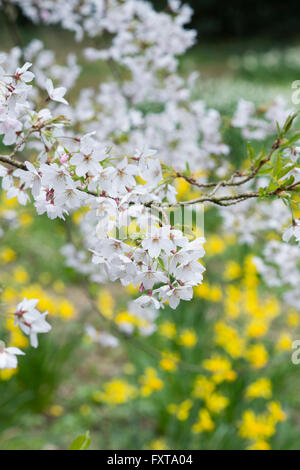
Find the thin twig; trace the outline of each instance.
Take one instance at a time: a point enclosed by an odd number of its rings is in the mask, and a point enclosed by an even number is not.
[[[231,176],[228,180],[224,180],[217,182],[200,183],[193,178],[188,176],[183,173],[176,170],[175,175],[173,176],[185,179],[188,183],[201,189],[208,188],[217,188],[217,190],[222,187],[231,187],[240,186],[248,182],[254,178],[265,164],[269,162],[273,154],[279,147],[281,142],[278,137],[273,144],[271,149],[268,155],[260,161],[256,167],[253,164],[250,168],[251,171],[249,175],[245,176],[245,172],[241,173],[240,171],[237,171],[231,175]],[[240,177],[244,177],[238,181],[234,181],[234,179]]]

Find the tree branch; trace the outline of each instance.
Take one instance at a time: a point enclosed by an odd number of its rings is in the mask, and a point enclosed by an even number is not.
[[[218,187],[218,189],[222,187],[231,187],[240,186],[248,182],[254,178],[265,164],[270,161],[273,154],[279,147],[281,143],[280,139],[278,137],[273,144],[271,149],[268,155],[260,161],[256,167],[253,164],[250,168],[251,173],[245,176],[245,172],[236,171],[229,179],[216,182],[200,183],[193,178],[188,176],[181,172],[175,169],[175,173],[174,177],[182,178],[186,180],[188,183],[201,189],[206,188],[213,188]],[[238,181],[234,181],[234,177],[235,178],[244,176],[244,178]]]
[[[254,191],[252,192],[247,192],[234,195],[215,196],[212,194],[205,195],[189,201],[180,201],[174,204],[168,203],[163,203],[159,205],[156,203],[145,203],[145,207],[151,207],[154,205],[166,208],[171,207],[191,205],[199,203],[209,203],[224,207],[236,204],[245,200],[262,197],[258,191]],[[0,161],[13,167],[28,171],[25,164],[16,160],[10,155],[0,155]],[[282,186],[268,193],[265,197],[276,196],[285,191],[292,191],[300,185],[300,181],[287,186]],[[98,193],[78,188],[82,191],[93,196],[98,197]],[[270,159],[270,156],[265,158],[263,162],[260,167]],[[256,169],[255,174],[259,171]],[[15,151],[11,154],[15,155]],[[110,198],[109,196],[104,196]]]
[[[22,169],[26,171],[27,169],[26,165],[22,162],[20,162],[15,159],[14,159],[8,155],[0,155],[0,162],[2,162],[19,169]]]
[[[257,165],[250,166],[251,173],[241,180],[235,182],[234,178],[238,176],[238,172],[233,173],[229,180],[222,180],[217,183],[197,183],[192,179],[181,173],[177,172],[174,175],[185,178],[191,184],[203,187],[213,187],[214,189],[209,193],[194,199],[186,201],[178,201],[176,204],[166,203],[157,204],[157,202],[144,203],[145,207],[151,207],[155,205],[160,208],[174,207],[191,205],[199,203],[209,203],[224,207],[236,204],[249,199],[262,197],[259,191],[251,191],[238,194],[215,196],[216,192],[222,187],[238,187],[254,179],[264,165],[269,162],[273,154],[281,145],[281,141],[278,137],[273,144],[271,149],[267,156],[258,161]],[[28,130],[24,136],[15,147],[11,154],[7,155],[0,155],[0,161],[13,167],[27,171],[27,168],[24,162],[17,161],[14,157],[19,150],[31,134],[40,130],[40,125],[38,124]],[[268,193],[263,197],[270,197],[278,195],[285,191],[292,191],[300,185],[300,181],[286,186],[280,186],[274,190]],[[96,192],[90,191],[86,188],[78,188],[82,191],[90,195],[97,197],[99,196]],[[110,196],[103,196],[112,199]]]

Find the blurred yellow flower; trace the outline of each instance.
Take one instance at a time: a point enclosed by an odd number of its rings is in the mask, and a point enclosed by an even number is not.
[[[83,207],[77,210],[73,213],[72,218],[75,224],[79,224],[82,218],[86,213],[90,211],[90,208],[88,207]]]
[[[2,301],[6,303],[9,303],[14,302],[18,300],[19,296],[17,291],[11,287],[8,287],[4,289],[2,293]]]
[[[279,402],[272,402],[268,403],[266,412],[261,414],[257,415],[252,411],[248,410],[243,413],[242,420],[239,424],[239,435],[243,438],[257,441],[252,446],[258,445],[257,442],[263,442],[274,434],[276,430],[275,426],[279,422],[286,420],[286,415],[283,411]],[[257,448],[251,446],[247,448]]]
[[[64,409],[61,405],[55,404],[56,405],[52,405],[49,410],[49,414],[54,417],[59,417],[63,415]]]
[[[190,185],[185,179],[181,178],[177,178],[175,181],[177,192],[179,198],[186,195],[190,188]]]
[[[220,302],[222,299],[223,295],[222,290],[220,286],[214,285],[210,286],[207,282],[205,282],[196,287],[194,287],[194,292],[197,297],[202,298],[208,300],[212,302]]]
[[[144,375],[141,376],[139,380],[142,386],[141,389],[141,395],[143,396],[147,396],[151,395],[152,392],[160,390],[163,388],[163,381],[159,378],[155,369],[151,367],[147,367],[145,371]]]
[[[129,285],[125,287],[126,291],[130,294],[133,295],[138,293],[139,288],[138,286],[134,286],[131,282]]]
[[[251,364],[254,368],[260,368],[264,367],[267,363],[268,359],[268,353],[263,344],[256,344],[251,346],[250,346],[246,353],[246,357],[247,359]]]
[[[104,386],[104,392],[98,392],[97,396],[94,393],[94,399],[97,398],[96,402],[97,401],[101,402],[99,401],[105,402],[112,405],[122,404],[127,402],[137,396],[137,391],[136,387],[132,386],[127,382],[121,379],[115,379],[106,383]]]
[[[6,193],[2,193],[2,196],[1,205],[7,209],[11,209],[17,206],[18,206],[18,201],[16,197],[9,199],[8,200],[5,194]]]
[[[275,426],[273,420],[270,420],[269,415],[264,413],[257,416],[252,410],[246,410],[242,416],[242,420],[239,424],[239,435],[243,438],[253,440],[262,440],[270,438],[275,432]]]
[[[225,298],[224,307],[226,315],[231,318],[237,318],[240,314],[240,305],[242,294],[239,289],[235,286],[230,285],[226,287],[225,294]]]
[[[106,317],[110,319],[112,319],[114,314],[115,301],[114,300],[110,293],[107,289],[102,289],[99,294],[97,301],[97,305],[101,313]]]
[[[198,416],[198,420],[196,421],[192,427],[192,432],[196,433],[200,433],[205,431],[209,432],[214,430],[214,424],[211,418],[210,414],[207,409],[202,408],[204,409],[200,409]]]
[[[11,331],[9,343],[10,348],[11,347],[17,347],[23,349],[28,347],[29,345],[29,341],[27,337],[22,333],[18,327],[15,327],[15,329]]]
[[[168,450],[168,447],[165,440],[163,438],[159,438],[150,442],[149,447],[152,450]]]
[[[214,354],[211,358],[207,359],[202,362],[203,367],[207,370],[213,373],[212,380],[216,383],[220,383],[223,381],[233,381],[236,377],[236,373],[232,370],[231,366],[231,362],[226,358],[216,354]]]
[[[193,404],[192,400],[188,399],[177,405],[173,404],[169,405],[168,409],[169,413],[174,414],[176,414],[175,415],[179,421],[185,421],[189,416],[191,408],[192,408]]]
[[[229,403],[229,399],[219,393],[214,392],[206,397],[205,400],[206,405],[209,411],[213,413],[219,413],[225,409],[228,405]]]
[[[52,286],[55,292],[59,294],[62,294],[65,290],[65,285],[62,281],[58,280],[56,280],[53,284]]]
[[[255,441],[254,443],[247,447],[247,450],[271,450],[271,448],[270,444],[265,441],[261,440],[259,441]]]
[[[177,368],[177,363],[179,359],[178,355],[176,353],[168,352],[162,352],[162,358],[159,363],[160,367],[164,370],[170,372],[175,371]]]
[[[224,272],[223,276],[225,280],[230,281],[234,280],[242,276],[242,269],[238,263],[232,260],[231,260],[226,263]]]
[[[245,334],[250,337],[255,338],[264,336],[267,333],[268,329],[268,325],[266,321],[262,319],[253,319],[247,326]]]
[[[215,387],[215,383],[211,381],[204,376],[202,375],[198,375],[194,383],[194,385],[192,393],[193,397],[198,398],[205,398],[207,397],[214,391]]]
[[[168,338],[171,339],[176,335],[176,327],[174,323],[167,321],[163,321],[159,326],[158,330],[159,334]]]
[[[209,256],[217,255],[222,253],[225,249],[226,245],[223,239],[219,236],[214,234],[215,235],[210,235],[207,239],[205,246],[206,254]]]
[[[0,380],[6,381],[11,379],[11,377],[12,377],[17,373],[18,369],[16,368],[14,369],[8,369],[0,370]]]
[[[253,399],[259,397],[266,398],[264,399],[269,399],[272,395],[272,385],[270,379],[266,378],[261,378],[249,385],[246,389],[245,396],[249,399]]]
[[[74,306],[69,300],[65,299],[61,302],[60,302],[58,310],[60,316],[64,319],[68,320],[72,318],[76,315],[75,307]]]
[[[19,222],[21,226],[30,226],[33,222],[34,219],[33,218],[31,214],[27,213],[24,213],[19,216]]]
[[[22,267],[18,267],[14,270],[13,275],[13,277],[16,282],[20,284],[25,284],[29,282],[29,276],[25,269]]]
[[[287,316],[287,322],[288,326],[295,327],[299,326],[300,322],[300,316],[298,312],[296,311],[290,311]]]
[[[10,248],[2,248],[0,252],[0,261],[3,265],[4,264],[11,262],[15,260],[17,256],[15,252],[15,251]]]
[[[220,302],[222,299],[223,295],[222,291],[220,287],[215,285],[212,285],[210,289],[210,291],[209,300],[213,302]]]
[[[282,332],[279,337],[276,344],[276,350],[281,351],[290,351],[292,348],[292,339],[290,334],[286,332]]]
[[[191,348],[195,346],[197,342],[197,337],[196,332],[190,329],[186,329],[182,331],[179,338],[179,344],[188,348]]]
[[[271,401],[273,402],[269,402],[267,407],[271,418],[275,423],[285,421],[286,419],[286,413],[283,411],[279,402]]]
[[[239,358],[244,354],[245,348],[245,343],[244,339],[240,337],[236,329],[228,325],[223,322],[217,322],[215,325],[215,339],[216,343],[220,346],[229,354],[234,358]]]

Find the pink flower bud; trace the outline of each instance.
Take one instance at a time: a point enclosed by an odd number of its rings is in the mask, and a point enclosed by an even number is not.
[[[60,163],[63,164],[67,162],[69,158],[69,155],[68,154],[64,154],[64,155],[60,157]]]

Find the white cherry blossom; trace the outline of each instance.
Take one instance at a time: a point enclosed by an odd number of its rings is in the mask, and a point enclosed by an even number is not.
[[[46,90],[50,99],[67,105],[69,103],[62,97],[64,96],[66,92],[66,88],[64,87],[62,87],[54,88],[53,83],[51,79],[47,79],[46,84]]]
[[[5,347],[5,343],[2,341],[0,341],[0,369],[4,370],[5,369],[13,369],[17,368],[18,364],[18,361],[16,356],[20,355],[24,355],[25,353],[18,348],[14,347]]]
[[[15,324],[20,326],[21,330],[30,337],[30,342],[33,347],[37,349],[38,343],[38,339],[37,335],[40,333],[48,333],[51,329],[51,325],[47,322],[45,318],[48,312],[45,312],[42,314],[35,308],[40,300],[34,299],[28,300],[25,298],[22,302],[18,304],[16,311],[14,313],[15,320]]]

